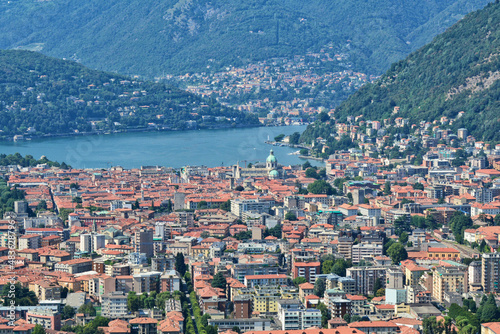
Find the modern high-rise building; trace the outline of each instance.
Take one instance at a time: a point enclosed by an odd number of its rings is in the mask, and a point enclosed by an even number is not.
[[[85,234],[80,235],[80,251],[83,252],[91,253],[96,251],[97,250],[105,247],[105,236],[101,234],[89,233]]]
[[[491,253],[487,254],[482,254],[482,285],[484,293],[491,293],[500,292],[499,283],[500,253]]]
[[[152,257],[154,253],[153,240],[153,231],[151,230],[142,229],[138,231],[137,230],[134,236],[134,244],[135,252],[138,253],[142,253],[146,254],[146,257],[150,258]]]

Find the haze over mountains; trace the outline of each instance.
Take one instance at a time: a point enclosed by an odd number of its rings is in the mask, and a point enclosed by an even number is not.
[[[327,0],[247,0],[243,1],[229,0],[164,0],[60,0],[44,1],[20,0],[0,2],[0,48],[26,48],[56,57],[75,59],[90,67],[125,74],[136,74],[154,77],[166,73],[180,73],[202,71],[208,67],[217,69],[230,65],[238,66],[247,62],[318,51],[325,46],[333,46],[334,51],[348,54],[354,70],[370,74],[380,74],[394,62],[420,47],[469,12],[484,6],[489,0]]]
[[[350,97],[336,109],[335,115],[338,120],[345,121],[347,116],[352,115],[356,116],[361,115],[367,120],[381,120],[388,119],[390,124],[396,117],[409,118],[409,125],[438,120],[438,124],[450,124],[452,129],[465,128],[478,139],[500,141],[500,4],[498,0],[481,10],[471,13],[444,33],[436,37],[433,41],[404,59],[392,65],[389,71],[373,84],[366,84]],[[318,124],[307,129],[303,138],[305,140],[326,135],[333,130],[332,126]],[[397,114],[393,113],[395,105],[400,107]]]

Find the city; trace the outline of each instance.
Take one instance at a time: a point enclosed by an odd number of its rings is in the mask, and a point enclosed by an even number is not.
[[[263,163],[222,167],[186,166],[180,169],[148,165],[128,170],[116,165],[107,169],[72,169],[68,166],[56,167],[49,162],[30,167],[6,163],[0,168],[6,180],[2,191],[3,209],[13,203],[14,211],[2,211],[3,298],[7,303],[10,286],[15,285],[15,308],[4,302],[3,317],[13,312],[14,327],[4,326],[5,333],[30,331],[39,324],[47,331],[102,331],[106,333],[232,333],[281,331],[314,334],[332,329],[382,333],[416,333],[445,316],[463,316],[469,320],[452,325],[456,330],[475,325],[475,331],[495,329],[498,312],[494,295],[498,292],[500,213],[500,147],[477,141],[463,128],[456,134],[427,122],[413,128],[415,135],[386,146],[389,122],[364,121],[358,116],[353,124],[336,124],[338,131],[359,143],[360,147],[336,152],[324,160],[324,167],[313,167],[308,163],[284,167],[272,150]],[[411,141],[422,142],[423,157],[389,158],[393,149],[404,151]],[[322,151],[322,138],[316,138],[309,152]],[[493,312],[476,313],[487,305],[495,305]],[[405,120],[396,118],[394,127],[405,125]],[[358,123],[369,123],[362,134]],[[367,133],[375,136],[373,145]]]

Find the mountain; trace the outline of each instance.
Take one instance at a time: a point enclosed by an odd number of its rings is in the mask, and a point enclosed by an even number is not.
[[[393,119],[397,117],[408,118],[411,125],[424,121],[440,121],[442,116],[452,123],[451,129],[465,128],[478,139],[500,142],[500,3],[498,0],[481,10],[471,13],[428,44],[410,55],[405,59],[393,64],[390,69],[375,83],[365,85],[350,97],[335,110],[336,120],[345,120],[348,115],[363,115],[365,120],[374,120]],[[325,135],[326,129],[310,127],[303,139],[312,138],[318,135]],[[392,114],[395,106],[400,106],[398,114]]]
[[[41,52],[50,56],[77,60],[90,67],[119,73],[157,77],[165,73],[175,74],[236,66],[273,57],[287,57],[308,52],[317,52],[325,47],[332,47],[334,53],[348,53],[354,70],[370,74],[379,74],[388,69],[391,63],[400,59],[424,44],[472,10],[481,8],[492,0],[251,0],[50,0],[43,1],[23,0],[10,1],[0,0],[0,49],[22,48]]]
[[[90,133],[114,131],[185,129],[195,124],[186,121],[196,121],[198,126],[211,128],[250,125],[258,125],[257,117],[227,108],[214,101],[204,99],[176,88],[152,82],[138,80],[127,77],[89,69],[78,63],[48,57],[36,52],[17,50],[0,51],[0,139],[10,139],[15,135],[25,134],[32,136],[78,133]]]

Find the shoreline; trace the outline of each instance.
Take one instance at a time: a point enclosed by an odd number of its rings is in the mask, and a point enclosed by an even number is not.
[[[135,129],[133,128],[121,130],[107,131],[81,132],[75,133],[47,134],[39,135],[21,135],[25,138],[15,140],[14,137],[0,139],[0,143],[3,142],[5,143],[28,142],[32,140],[40,140],[58,138],[64,138],[85,136],[106,135],[130,133],[142,133],[165,132],[182,132],[202,130],[213,130],[236,129],[240,128],[245,129],[249,128],[282,127],[292,127],[298,125],[281,125],[283,124],[269,125],[258,124],[254,125],[243,125],[229,126],[207,127],[201,127],[186,129],[174,129],[170,128],[154,129],[145,128],[143,129]]]

